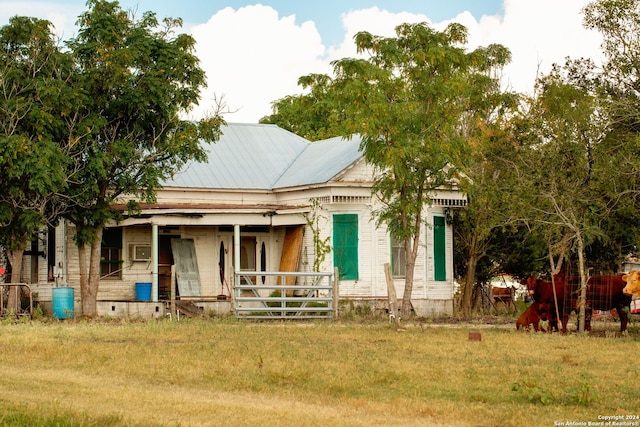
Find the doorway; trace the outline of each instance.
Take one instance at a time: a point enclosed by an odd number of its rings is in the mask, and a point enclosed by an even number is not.
[[[174,263],[173,253],[171,247],[171,239],[180,238],[178,235],[160,235],[158,241],[158,296],[159,300],[170,300],[171,296],[171,267]]]

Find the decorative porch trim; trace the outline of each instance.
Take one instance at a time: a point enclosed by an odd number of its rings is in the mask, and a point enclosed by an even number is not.
[[[450,207],[463,207],[467,205],[467,200],[465,199],[451,199],[438,198],[434,199],[431,199],[432,203],[433,206]]]
[[[330,195],[328,196],[319,197],[318,201],[323,204],[367,204],[371,202],[371,196],[358,196],[336,195]]]

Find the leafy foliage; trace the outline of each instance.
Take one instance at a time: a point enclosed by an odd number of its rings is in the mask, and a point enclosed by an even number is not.
[[[332,90],[333,79],[326,75],[312,74],[307,76],[300,77],[298,83],[302,88],[310,90],[308,94],[287,96],[272,103],[273,114],[262,118],[259,123],[269,123],[277,125],[311,141],[321,140],[337,136],[342,134],[340,126],[344,119],[339,101],[333,98],[335,94]]]
[[[2,186],[6,189],[0,208],[2,224],[16,218],[20,225],[28,228],[19,239],[26,240],[45,224],[44,211],[49,208],[54,219],[62,215],[76,225],[75,241],[80,249],[93,244],[89,275],[81,272],[81,282],[90,276],[90,284],[81,283],[83,311],[88,316],[95,314],[95,297],[97,293],[101,234],[103,227],[111,220],[120,218],[124,210],[136,210],[139,202],[154,202],[156,188],[191,161],[201,161],[206,158],[202,143],[218,140],[223,120],[218,112],[197,122],[181,119],[198,101],[200,89],[205,86],[205,75],[194,52],[195,41],[191,36],[174,32],[183,23],[178,19],[166,18],[160,23],[153,12],[146,12],[138,21],[121,9],[119,3],[102,0],[88,0],[88,10],[78,18],[78,36],[66,42],[66,50],[56,45],[47,21],[15,16],[0,32],[1,51],[0,82],[4,98],[0,99],[0,143],[4,153],[0,158]],[[31,201],[30,211],[15,213],[25,199]],[[11,230],[6,226],[1,229],[4,235]],[[80,252],[81,268],[85,255]]]
[[[200,89],[205,86],[205,75],[194,52],[195,41],[190,35],[174,33],[182,20],[166,18],[160,23],[153,12],[145,12],[140,20],[135,20],[115,2],[88,0],[88,10],[80,16],[78,36],[66,43],[77,65],[74,77],[83,94],[82,107],[76,112],[81,124],[70,129],[70,139],[76,142],[71,153],[78,178],[71,183],[69,192],[72,202],[64,215],[76,225],[76,242],[79,248],[92,244],[89,284],[81,283],[84,315],[94,316],[98,282],[101,232],[109,220],[120,218],[123,208],[136,209],[137,201],[150,202],[155,201],[155,190],[189,161],[201,161],[206,158],[201,143],[218,140],[222,118],[218,114],[195,123],[181,119],[180,113],[188,112],[197,103]]]
[[[410,308],[414,266],[419,247],[419,238],[423,223],[423,210],[437,189],[447,187],[459,179],[458,171],[462,170],[470,152],[469,138],[461,124],[471,112],[488,102],[486,88],[496,82],[487,72],[493,65],[503,64],[509,60],[508,50],[497,45],[467,53],[462,46],[466,43],[467,29],[459,24],[451,24],[442,32],[435,31],[426,24],[404,24],[396,27],[396,38],[385,38],[365,32],[356,34],[355,41],[359,52],[366,52],[371,56],[369,60],[347,58],[334,62],[335,85],[341,96],[345,113],[345,129],[350,133],[361,134],[364,157],[376,167],[378,174],[373,188],[384,207],[375,212],[379,223],[385,223],[392,234],[404,243],[407,256],[405,291],[402,310],[406,314]],[[475,124],[470,119],[467,123],[472,129]]]
[[[55,220],[59,196],[66,188],[67,172],[65,168],[68,162],[60,146],[64,124],[64,109],[71,91],[67,83],[70,62],[68,56],[58,51],[48,22],[34,18],[12,17],[9,24],[0,29],[0,182],[2,189],[0,196],[0,245],[11,253],[17,252],[11,261],[15,269],[19,269],[23,250],[41,228]]]
[[[192,37],[184,34],[174,35],[174,28],[181,24],[180,20],[165,19],[161,26],[154,13],[148,12],[138,21],[132,20],[125,11],[121,10],[117,2],[89,1],[89,10],[80,16],[78,36],[67,43],[78,64],[77,83],[83,90],[83,108],[78,112],[83,118],[86,128],[73,135],[78,142],[73,154],[79,173],[76,185],[72,186],[73,198],[78,203],[68,216],[79,225],[103,224],[107,219],[119,217],[112,205],[124,194],[137,196],[143,201],[153,201],[157,188],[190,160],[202,161],[206,158],[200,142],[217,140],[222,119],[217,116],[195,123],[181,119],[179,113],[190,110],[198,101],[199,89],[205,86],[205,77],[193,52],[195,42]]]

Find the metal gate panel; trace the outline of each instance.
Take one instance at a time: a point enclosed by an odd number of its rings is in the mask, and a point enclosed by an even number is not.
[[[234,288],[234,309],[236,317],[252,319],[289,319],[330,318],[334,317],[336,305],[335,300],[336,293],[333,273],[294,273],[272,272],[242,272],[238,274]],[[254,284],[253,280],[258,274],[268,276],[277,276],[279,284],[273,285]],[[287,285],[292,277],[298,285]]]

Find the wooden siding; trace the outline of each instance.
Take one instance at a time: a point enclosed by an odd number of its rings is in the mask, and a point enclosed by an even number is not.
[[[359,213],[359,271],[360,277],[357,281],[341,280],[339,290],[340,296],[347,298],[386,298],[387,290],[383,266],[386,262],[390,262],[390,238],[385,225],[376,228],[375,221],[372,217],[370,207],[366,205],[347,205],[333,204],[324,206],[318,215],[321,219],[318,223],[321,229],[320,239],[324,239],[331,236],[331,215],[335,213]],[[447,300],[453,298],[453,242],[451,226],[447,224],[446,232],[447,276],[447,281],[433,281],[433,228],[423,227],[420,239],[420,246],[416,263],[412,296],[417,299]],[[303,264],[307,266],[306,271],[310,270],[309,265],[313,265],[313,234],[310,229],[306,231],[303,243]],[[425,212],[425,219],[431,223],[434,214],[444,214],[443,209],[434,208]],[[401,297],[404,291],[404,279],[394,279],[398,297]],[[330,271],[333,267],[331,254],[325,258],[323,265],[323,271]]]
[[[344,170],[343,173],[336,177],[335,178],[335,182],[363,182],[368,183],[373,182],[374,169],[371,165],[366,163],[363,158],[358,161],[350,167]]]

